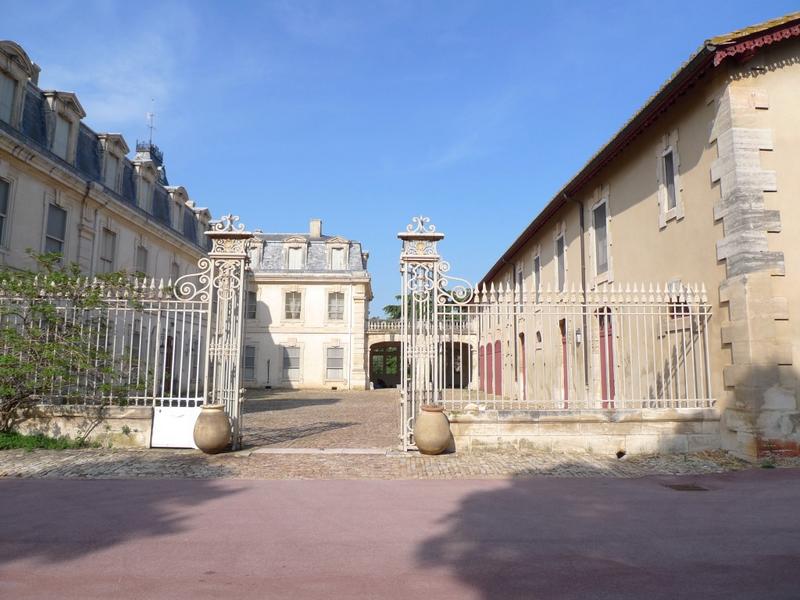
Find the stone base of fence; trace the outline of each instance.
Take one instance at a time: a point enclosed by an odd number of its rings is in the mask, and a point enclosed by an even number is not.
[[[114,406],[102,408],[102,415],[96,406],[42,406],[37,408],[34,415],[19,424],[17,431],[23,434],[42,434],[52,437],[68,436],[72,439],[80,439],[88,430],[87,441],[97,443],[103,446],[120,447],[149,447],[152,433],[153,407],[120,407]]]
[[[631,455],[661,453],[687,453],[720,448],[720,415],[715,409],[620,409],[615,411],[601,410],[550,411],[506,411],[490,410],[478,412],[450,412],[451,429],[457,451],[500,446],[556,452],[583,452],[599,454],[612,454],[621,451]]]

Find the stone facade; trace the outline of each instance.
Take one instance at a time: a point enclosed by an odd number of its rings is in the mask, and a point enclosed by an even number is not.
[[[322,235],[322,221],[313,219],[308,234],[271,234],[257,233],[251,247],[252,282],[249,289],[246,325],[244,381],[248,388],[310,388],[363,389],[367,386],[367,351],[365,341],[369,302],[372,298],[370,276],[367,270],[368,257],[359,242],[336,236]]]
[[[712,390],[720,422],[719,445],[749,459],[772,453],[797,454],[800,440],[798,402],[800,387],[796,365],[800,348],[800,255],[800,175],[795,160],[800,151],[800,107],[796,92],[800,87],[800,13],[709,40],[548,204],[483,279],[484,283],[529,289],[558,283],[554,239],[563,235],[565,248],[562,262],[567,285],[600,291],[609,284],[657,283],[663,287],[676,282],[705,284],[713,312],[708,332]],[[605,204],[604,238],[607,257],[600,268],[595,207]],[[518,360],[513,348],[502,357],[511,374]]]
[[[50,250],[60,252],[67,261],[78,263],[88,275],[115,270],[140,271],[166,280],[196,270],[197,260],[207,252],[203,234],[211,217],[208,210],[197,207],[183,187],[169,185],[160,149],[149,143],[137,143],[134,159],[128,159],[129,147],[122,135],[115,133],[96,133],[82,121],[86,115],[75,93],[40,89],[38,85],[39,69],[18,44],[0,41],[0,264],[13,268],[33,268],[36,264],[27,251],[39,253]]]

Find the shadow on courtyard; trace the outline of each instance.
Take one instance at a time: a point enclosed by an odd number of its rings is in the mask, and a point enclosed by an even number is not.
[[[465,497],[456,509],[440,518],[433,534],[417,546],[416,561],[422,570],[443,571],[477,591],[482,598],[612,598],[747,597],[796,598],[800,577],[800,523],[795,508],[800,500],[800,471],[786,469],[683,477],[657,476],[634,479],[541,477],[509,480],[488,491],[475,492]],[[702,488],[694,491],[678,491],[666,486],[678,482]],[[568,463],[556,467],[561,474],[572,466]]]
[[[58,477],[86,477],[92,468],[92,464],[76,465],[74,461],[65,461],[65,467],[50,468],[40,475],[48,479],[0,479],[0,532],[0,566],[16,560],[34,560],[43,564],[69,561],[122,544],[144,539],[149,544],[158,544],[161,539],[194,529],[191,516],[201,505],[221,501],[240,492],[240,487],[212,479],[188,479],[177,482],[173,479],[62,479]],[[174,456],[155,458],[142,454],[136,468],[140,474],[178,478],[190,476],[223,477],[231,473],[223,466],[200,465],[195,454],[187,454],[187,460],[176,460]],[[125,478],[131,466],[131,457],[123,457],[112,460],[102,460],[102,469],[112,477]]]
[[[245,426],[243,433],[243,444],[245,448],[257,446],[285,444],[306,438],[358,425],[360,423],[352,422],[327,421],[299,425],[283,428],[255,428],[249,429]]]
[[[244,414],[250,414],[262,412],[289,410],[307,408],[317,406],[331,406],[341,401],[336,398],[319,398],[293,399],[267,396],[246,400],[243,407]]]

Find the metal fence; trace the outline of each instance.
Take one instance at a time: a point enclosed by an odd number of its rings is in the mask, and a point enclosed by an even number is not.
[[[43,292],[37,302],[47,302],[56,310],[57,318],[30,321],[23,318],[29,299],[0,296],[0,311],[3,315],[3,327],[13,328],[25,334],[25,327],[38,330],[29,343],[36,344],[55,338],[66,331],[73,331],[84,346],[73,364],[59,371],[71,373],[69,377],[47,375],[46,354],[41,355],[44,363],[34,378],[35,399],[44,404],[79,404],[90,405],[119,403],[142,406],[194,407],[202,405],[207,397],[206,370],[206,345],[209,310],[207,298],[187,299],[180,297],[172,283],[150,279],[134,279],[128,285],[112,286],[96,280],[79,282],[69,294],[98,294],[101,300],[91,307],[79,306],[52,286],[46,276],[37,279]],[[0,353],[10,353],[8,345],[0,344]],[[40,355],[32,351],[19,353],[27,356]],[[92,364],[83,364],[87,356]],[[188,278],[180,283],[189,284]]]
[[[713,403],[709,361],[708,328],[711,311],[703,286],[646,284],[614,285],[599,290],[555,292],[548,289],[530,295],[508,287],[472,289],[464,300],[436,305],[436,377],[441,401],[450,409],[478,408],[559,410],[629,408],[684,408],[707,407]]]
[[[401,298],[402,380],[401,423],[404,448],[413,448],[413,424],[421,404],[441,404],[450,410],[586,410],[685,408],[709,407],[713,404],[709,358],[708,329],[712,311],[703,285],[641,283],[604,285],[592,290],[544,288],[526,292],[523,286],[473,287],[468,281],[450,275],[450,265],[440,257],[437,246],[444,236],[424,217],[416,217],[399,237],[403,243],[401,258]]]
[[[21,356],[35,356],[43,368],[35,374],[33,398],[44,404],[79,404],[83,405],[120,404],[155,407],[153,431],[166,432],[164,442],[169,445],[171,437],[190,439],[194,419],[185,417],[204,404],[222,404],[231,420],[234,449],[240,445],[242,391],[241,384],[241,356],[243,341],[243,304],[248,247],[252,237],[233,215],[226,215],[206,233],[211,242],[209,256],[198,260],[199,270],[172,281],[141,279],[111,283],[95,280],[69,280],[69,290],[60,290],[56,282],[64,279],[38,277],[39,295],[19,297],[1,290],[14,290],[13,285],[0,288],[0,313],[6,338],[29,329],[32,347],[21,352],[18,337],[13,344]],[[69,344],[81,344],[82,352],[74,352],[76,363],[60,369],[47,369],[48,349],[71,346],[46,343],[58,336],[69,336]],[[44,302],[58,318],[31,320],[27,306]],[[11,347],[0,338],[0,352],[11,353]],[[77,300],[91,295],[92,303]]]

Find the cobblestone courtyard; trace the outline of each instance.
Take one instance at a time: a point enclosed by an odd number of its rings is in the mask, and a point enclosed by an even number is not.
[[[396,448],[399,443],[399,394],[397,390],[386,389],[370,391],[312,391],[248,390],[244,406],[243,427],[243,442],[245,447],[300,448]]]
[[[0,452],[0,477],[45,478],[90,478],[105,479],[128,478],[186,478],[289,479],[460,479],[515,478],[543,475],[559,477],[615,477],[628,478],[652,475],[694,475],[741,470],[752,466],[720,452],[685,455],[632,457],[621,460],[610,457],[581,454],[563,454],[498,451],[471,452],[432,457],[394,452],[378,454],[328,453],[261,453],[257,450],[209,456],[190,450],[130,450],[85,449],[56,451],[38,450],[33,451],[11,450]],[[783,462],[787,466],[798,466],[797,463]]]
[[[520,478],[542,475],[561,477],[611,477],[632,478],[653,475],[696,475],[742,470],[752,466],[722,452],[709,452],[687,455],[635,456],[619,460],[612,456],[508,450],[488,450],[458,453],[432,457],[398,451],[398,395],[395,389],[362,392],[304,391],[248,392],[244,418],[244,450],[210,457],[194,450],[136,449],[88,449],[55,451],[41,450],[30,451],[14,450],[0,451],[0,477],[122,479],[126,478],[181,479],[233,478],[238,479],[471,479]],[[800,466],[800,462],[782,459],[777,466]]]

